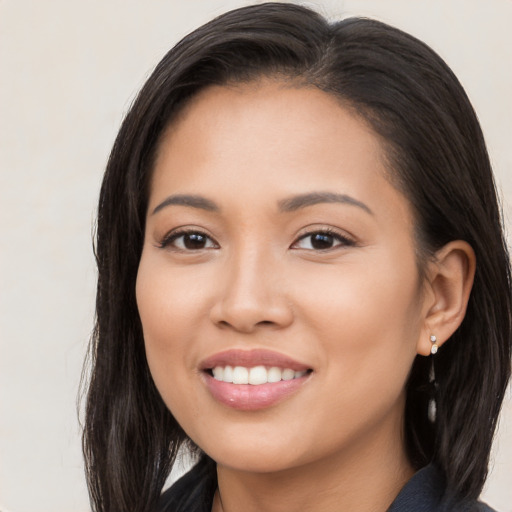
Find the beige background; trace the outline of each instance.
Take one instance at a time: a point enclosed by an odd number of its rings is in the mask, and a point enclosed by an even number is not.
[[[76,401],[81,365],[92,323],[95,275],[91,246],[91,234],[102,171],[121,120],[135,94],[154,65],[179,38],[213,16],[231,8],[249,3],[241,0],[0,0],[0,303],[0,511],[5,512],[86,512],[89,508],[82,467]],[[476,108],[486,134],[508,220],[512,219],[512,0],[358,0],[318,1],[303,2],[335,17],[356,14],[376,17],[406,30],[427,42],[447,60],[463,83]],[[509,392],[494,453],[493,467],[484,498],[502,512],[512,512],[512,400]]]

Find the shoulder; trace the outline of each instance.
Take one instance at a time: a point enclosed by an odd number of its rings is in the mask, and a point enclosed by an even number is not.
[[[462,500],[447,491],[443,475],[434,465],[429,465],[417,472],[404,487],[388,510],[388,512],[497,512],[485,504],[478,501],[470,500]]]
[[[475,500],[461,500],[444,498],[446,499],[442,501],[442,505],[439,509],[439,512],[498,512],[482,502]]]
[[[469,509],[468,508],[468,512],[498,512],[494,509],[493,509],[486,504],[481,502],[474,502],[472,506],[474,507]]]
[[[442,512],[451,512],[452,510],[455,512],[498,512],[493,509],[486,504],[479,501],[471,501],[469,502],[464,502],[458,505],[454,508],[441,508]]]
[[[215,467],[208,458],[203,458],[188,472],[178,480],[168,489],[162,494],[156,512],[210,512],[214,493],[217,485]]]

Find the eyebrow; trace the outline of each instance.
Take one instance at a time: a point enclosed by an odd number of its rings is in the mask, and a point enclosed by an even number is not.
[[[367,205],[360,201],[348,195],[329,192],[311,192],[290,197],[279,201],[278,204],[279,210],[283,212],[292,212],[310,206],[323,203],[338,203],[352,205],[360,208],[372,215],[374,214]],[[199,195],[181,194],[168,197],[154,208],[152,215],[157,213],[164,208],[171,205],[177,205],[191,207],[213,212],[219,212],[220,210],[216,203],[211,200]]]
[[[152,216],[164,208],[171,205],[178,205],[201,209],[206,211],[217,212],[221,209],[212,201],[202,196],[196,195],[181,194],[179,195],[173,195],[168,197],[153,209]]]
[[[282,200],[278,203],[280,211],[285,212],[290,212],[313,205],[324,203],[339,203],[346,204],[358,207],[370,214],[373,215],[373,213],[367,205],[360,201],[348,195],[329,192],[313,192],[295,196]]]

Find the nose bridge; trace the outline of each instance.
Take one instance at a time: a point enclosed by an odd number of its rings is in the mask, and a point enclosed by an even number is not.
[[[229,325],[237,330],[250,332],[259,325],[273,325],[277,327],[287,326],[292,321],[292,312],[282,284],[282,262],[268,247],[244,241],[236,250],[231,251],[226,260],[221,279],[222,283],[217,303],[214,307],[213,316],[214,321],[225,325]]]
[[[270,251],[259,248],[248,246],[232,254],[228,265],[229,273],[227,281],[228,295],[239,300],[245,299],[246,301],[256,303],[272,296],[272,285],[275,284],[276,263],[270,255]]]

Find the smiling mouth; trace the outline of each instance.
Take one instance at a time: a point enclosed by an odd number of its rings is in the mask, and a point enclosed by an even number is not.
[[[231,349],[216,354],[206,359],[200,363],[199,368],[203,377],[203,382],[213,398],[224,406],[241,411],[254,411],[266,409],[282,402],[299,392],[310,379],[313,369],[307,364],[298,361],[284,354],[266,349],[255,349],[249,350]]]
[[[299,379],[311,373],[312,369],[300,370],[295,370],[291,368],[283,368],[274,366],[268,367],[261,365],[250,367],[225,365],[225,366],[216,365],[215,367],[206,369],[205,372],[218,381],[240,385],[248,384],[255,386]]]

